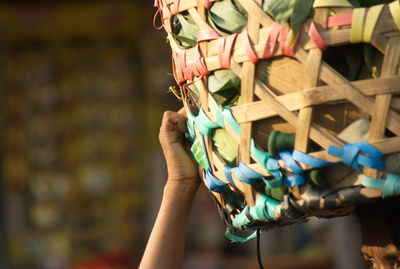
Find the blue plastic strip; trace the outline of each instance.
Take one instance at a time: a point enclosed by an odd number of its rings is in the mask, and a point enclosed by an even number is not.
[[[215,192],[222,193],[222,187],[226,185],[226,183],[221,181],[213,175],[211,170],[210,169],[206,171],[206,179],[208,186],[210,190]]]
[[[201,108],[198,115],[195,119],[196,126],[200,133],[206,136],[211,136],[213,129],[217,128],[218,126],[218,125],[211,121],[202,109]]]
[[[225,166],[224,169],[224,173],[226,178],[230,183],[233,186],[235,186],[234,182],[232,178],[231,173],[232,168],[228,167],[230,166]]]
[[[363,166],[380,170],[384,170],[384,163],[382,159],[383,154],[371,145],[366,142],[359,142],[361,143],[347,144],[342,148],[337,147],[332,145],[329,147],[328,154],[335,156],[343,160],[342,162],[350,166],[354,169],[359,173],[361,173],[360,165]],[[361,152],[369,156],[366,156],[359,153]]]
[[[242,162],[240,162],[238,167],[233,168],[233,171],[235,174],[239,179],[241,181],[248,184],[252,184],[253,180],[259,178],[263,177],[264,176],[256,172],[250,168],[245,164]]]
[[[270,157],[269,157],[267,161],[267,170],[273,175],[275,179],[282,179],[282,173],[281,173],[279,164],[277,159]]]
[[[332,164],[334,163],[330,162],[316,158],[312,156],[297,150],[294,150],[292,154],[293,159],[298,162],[302,163],[311,167],[317,168],[321,168]]]
[[[295,187],[296,186],[303,185],[305,182],[304,177],[301,175],[296,175],[295,173],[295,175],[287,177],[283,179],[283,183],[287,186],[291,188]]]
[[[226,107],[223,111],[224,118],[226,121],[237,135],[240,135],[240,124],[236,121],[231,113],[231,112],[230,108]]]
[[[291,153],[288,151],[283,151],[279,153],[279,155],[286,165],[289,168],[294,172],[292,173],[299,174],[303,173],[303,169],[299,166],[293,158]]]
[[[363,186],[375,189],[383,189],[385,182],[385,180],[383,179],[378,179],[366,176],[367,175],[363,175],[362,178],[361,183]]]

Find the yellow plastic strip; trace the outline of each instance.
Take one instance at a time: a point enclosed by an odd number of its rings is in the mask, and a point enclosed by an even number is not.
[[[314,8],[321,7],[352,7],[352,5],[346,0],[315,0],[313,6]]]
[[[357,8],[353,10],[352,24],[351,35],[351,43],[358,43],[363,41],[363,37],[364,17],[366,9],[366,8]]]
[[[399,29],[400,29],[400,0],[396,1],[395,1],[389,4],[390,11],[393,18]]]
[[[373,6],[368,10],[368,13],[365,21],[363,37],[363,41],[367,43],[369,43],[371,40],[373,32],[375,28],[376,23],[382,10],[384,6],[383,4],[379,5]]]

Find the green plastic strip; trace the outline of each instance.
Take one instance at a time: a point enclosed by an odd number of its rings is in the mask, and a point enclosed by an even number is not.
[[[231,241],[231,242],[238,243],[243,243],[255,238],[257,234],[257,232],[256,231],[247,237],[242,237],[232,234],[230,230],[227,228],[225,232],[225,237]]]
[[[399,195],[400,193],[400,176],[395,174],[388,174],[386,178],[387,179],[379,179],[373,178],[363,175],[362,180],[362,185],[368,187],[376,189],[381,189],[382,191],[382,197],[384,198]]]
[[[250,147],[251,155],[256,161],[266,169],[267,169],[266,165],[268,160],[269,154],[268,152],[264,152],[260,150],[256,147],[253,139],[251,139],[251,143]]]
[[[208,170],[209,167],[208,162],[203,149],[202,145],[199,140],[199,139],[195,138],[194,142],[191,147],[191,151],[195,159],[203,169]]]

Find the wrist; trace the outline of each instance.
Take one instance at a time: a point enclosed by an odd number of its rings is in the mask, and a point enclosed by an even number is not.
[[[188,179],[181,179],[169,178],[166,183],[164,189],[164,194],[174,193],[175,194],[179,194],[188,193],[192,194],[196,193],[197,189],[198,189],[201,182],[198,178]]]

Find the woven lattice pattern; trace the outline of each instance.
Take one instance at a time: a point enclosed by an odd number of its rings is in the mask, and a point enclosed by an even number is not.
[[[285,23],[276,19],[261,0],[157,0],[156,5],[172,49],[173,71],[183,103],[188,112],[188,138],[193,141],[192,151],[200,165],[204,168],[204,181],[215,197],[229,227],[239,229],[269,228],[313,216],[335,216],[349,213],[355,204],[400,194],[400,162],[396,162],[400,148],[400,100],[397,96],[400,92],[399,62],[400,58],[400,1],[368,7],[354,7],[347,1],[314,0],[311,9],[298,24],[293,18]],[[352,73],[351,69],[364,59],[368,63]],[[354,57],[361,49],[364,54],[361,60]],[[343,61],[348,63],[347,71],[342,66]],[[224,17],[228,12],[233,16]],[[370,55],[375,55],[372,63]]]

